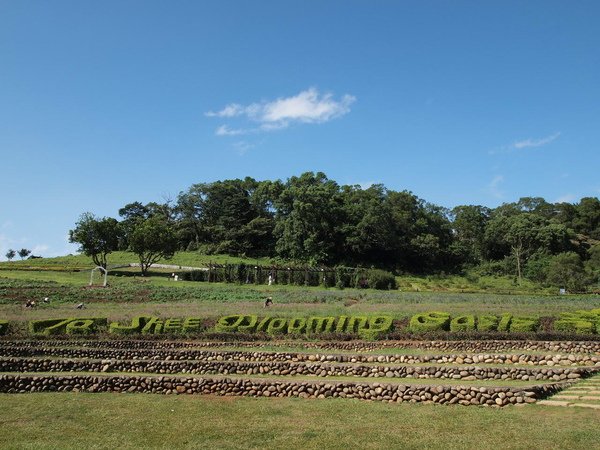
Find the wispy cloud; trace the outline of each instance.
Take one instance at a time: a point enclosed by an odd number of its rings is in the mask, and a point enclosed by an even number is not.
[[[549,136],[537,139],[530,138],[516,142],[512,145],[515,149],[519,149],[544,146],[556,140],[561,134],[559,131]]]
[[[504,193],[500,188],[500,184],[504,182],[504,176],[502,175],[496,175],[488,185],[488,189],[489,191],[495,198],[500,199],[504,198]]]
[[[540,147],[547,145],[559,138],[562,132],[557,132],[553,134],[543,138],[536,139],[530,138],[516,141],[509,145],[504,145],[487,151],[489,155],[504,154],[511,153],[522,149]]]
[[[233,136],[247,134],[252,131],[250,130],[238,129],[233,129],[226,125],[221,125],[216,129],[215,134],[219,136]]]
[[[231,136],[254,133],[275,131],[286,128],[294,123],[323,123],[342,116],[350,112],[350,106],[357,100],[354,96],[346,94],[337,101],[331,93],[320,94],[316,88],[310,88],[294,96],[281,98],[271,101],[256,102],[246,106],[236,103],[229,104],[219,111],[207,111],[204,116],[231,119],[240,117],[257,124],[249,127],[233,128],[226,124],[219,126],[215,133],[219,136]]]

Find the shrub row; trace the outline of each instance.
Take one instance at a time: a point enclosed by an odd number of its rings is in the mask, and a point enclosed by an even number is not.
[[[397,289],[395,276],[391,273],[380,269],[369,269],[345,267],[327,268],[304,267],[296,266],[283,268],[253,265],[240,264],[211,265],[208,269],[179,272],[180,279],[187,281],[235,283],[242,284],[267,284],[271,283],[285,285],[317,286],[345,288],[369,288],[381,290]]]
[[[371,340],[394,335],[393,328],[393,318],[387,315],[369,316],[329,316],[293,317],[289,318],[268,316],[260,318],[255,315],[234,314],[219,318],[213,328],[210,320],[198,318],[165,318],[142,316],[133,318],[130,323],[124,324],[116,322],[108,323],[108,319],[96,317],[57,319],[31,320],[28,324],[29,334],[40,335],[90,335],[106,329],[111,334],[125,335],[142,334],[152,335],[188,333],[195,332],[231,333],[247,335],[255,333],[271,336],[281,335],[348,336],[357,335],[363,339]],[[540,319],[532,316],[514,316],[508,313],[497,316],[493,315],[462,315],[453,317],[448,313],[436,311],[416,314],[410,318],[407,329],[399,332],[421,334],[447,332],[459,334],[496,333],[532,333],[540,330]],[[554,323],[554,331],[561,333],[582,334],[600,333],[600,308],[589,311],[581,311],[562,313]],[[6,334],[9,328],[8,320],[0,320],[0,335]]]
[[[282,318],[268,316],[260,319],[255,315],[230,315],[219,318],[215,326],[216,332],[265,332],[270,335],[289,334],[347,333],[358,334],[361,338],[370,340],[379,338],[392,329],[393,320],[391,316],[345,316],[333,317],[313,316],[306,318],[302,317]]]
[[[55,319],[33,320],[29,322],[29,332],[32,334],[54,335],[61,334],[84,335],[92,334],[98,331],[98,327],[106,327],[108,323],[108,318],[68,318],[66,319]]]
[[[554,322],[555,331],[572,332],[580,334],[600,333],[600,308],[589,311],[577,311],[573,313],[561,313],[558,320]]]
[[[513,316],[510,314],[502,314],[501,316],[487,315],[476,316],[474,315],[467,315],[457,316],[452,318],[449,313],[441,312],[429,312],[414,315],[410,320],[409,325],[409,330],[415,332],[429,332],[440,331],[463,332],[483,331],[516,332],[535,332],[538,328],[540,323],[539,318],[528,316]]]

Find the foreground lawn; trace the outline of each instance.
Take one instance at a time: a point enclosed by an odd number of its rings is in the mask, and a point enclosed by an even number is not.
[[[596,448],[600,438],[599,411],[533,405],[500,409],[430,405],[372,403],[342,399],[316,400],[197,396],[165,396],[141,394],[125,394],[39,393],[20,395],[0,394],[0,448],[200,448],[223,449],[256,448],[355,448],[365,449],[388,448],[442,448],[446,449],[489,448],[517,449],[532,448],[559,449]]]

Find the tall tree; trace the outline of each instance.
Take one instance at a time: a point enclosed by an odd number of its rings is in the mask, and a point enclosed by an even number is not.
[[[277,240],[276,251],[280,257],[308,262],[315,264],[330,263],[339,260],[339,256],[343,252],[341,226],[343,222],[343,202],[338,184],[334,181],[327,179],[326,175],[321,172],[317,173],[307,172],[298,177],[290,177],[275,204],[277,211],[275,228],[274,232]]]
[[[122,230],[117,220],[109,217],[99,218],[88,212],[81,215],[74,229],[69,231],[69,241],[80,245],[78,251],[90,256],[95,264],[106,269],[108,262],[108,255],[114,251],[118,250],[120,239],[122,235]]]
[[[5,255],[9,262],[10,261],[16,256],[16,254],[15,250],[11,249],[9,249]]]
[[[139,257],[142,275],[146,275],[151,265],[162,259],[171,259],[177,248],[177,240],[173,228],[164,217],[156,215],[147,219],[136,222],[135,226],[129,239],[130,249]]]
[[[465,262],[472,263],[478,263],[482,261],[484,256],[483,251],[486,225],[490,218],[491,211],[488,207],[469,205],[456,206],[452,211],[453,220],[452,226],[457,248],[464,258]]]
[[[22,260],[28,256],[32,253],[31,250],[23,248],[18,251],[18,254],[21,259]]]

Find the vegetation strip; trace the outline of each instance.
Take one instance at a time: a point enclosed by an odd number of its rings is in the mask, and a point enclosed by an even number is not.
[[[234,314],[221,317],[217,320],[213,331],[224,333],[252,333],[261,332],[271,336],[290,335],[345,333],[369,340],[381,339],[394,330],[394,322],[391,315],[375,315],[286,317],[259,316],[251,314]],[[103,331],[113,334],[129,335],[134,334],[160,334],[197,333],[208,330],[205,319],[195,317],[179,318],[166,318],[139,316],[134,318],[127,324],[109,321],[107,317],[87,317],[32,320],[28,322],[28,332],[33,335],[92,335]],[[540,317],[528,316],[515,316],[507,313],[499,316],[491,315],[461,315],[452,317],[447,312],[428,312],[412,315],[406,329],[411,332],[490,332],[535,333],[540,326]],[[553,325],[553,331],[560,332],[586,334],[596,334],[600,329],[600,309],[562,313]],[[0,320],[0,334],[6,334],[10,331],[9,321]]]
[[[245,379],[180,377],[99,376],[95,375],[85,376],[73,375],[67,376],[2,374],[0,378],[0,392],[11,393],[46,392],[130,392],[165,394],[207,394],[249,396],[318,398],[338,397],[401,403],[406,402],[424,402],[446,404],[504,406],[512,404],[533,403],[539,398],[543,398],[563,388],[564,384],[560,383],[530,386],[525,388],[493,387],[401,385],[378,383],[326,382],[249,380]]]

